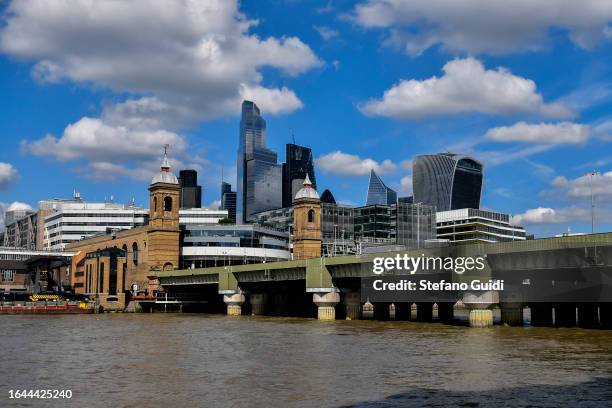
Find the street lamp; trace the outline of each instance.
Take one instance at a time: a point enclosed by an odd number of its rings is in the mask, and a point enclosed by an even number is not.
[[[591,205],[591,232],[594,233],[595,225],[595,206],[593,188],[593,177],[598,176],[601,174],[597,171],[593,171],[586,174],[589,176],[590,193]]]

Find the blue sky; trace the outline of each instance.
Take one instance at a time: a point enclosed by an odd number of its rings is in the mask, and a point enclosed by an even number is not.
[[[160,146],[169,142],[176,170],[185,166],[199,169],[205,204],[218,199],[222,166],[227,180],[234,182],[240,99],[249,96],[261,107],[268,124],[268,145],[279,152],[280,160],[293,130],[297,143],[313,147],[319,189],[330,188],[339,201],[361,206],[364,202],[370,168],[377,169],[386,183],[405,195],[410,194],[410,160],[417,154],[449,150],[470,154],[486,164],[482,207],[510,213],[537,236],[590,230],[590,181],[596,194],[598,231],[612,229],[612,74],[612,6],[595,0],[573,5],[563,1],[523,0],[512,3],[470,0],[456,2],[383,0],[343,1],[270,0],[266,1],[135,1],[102,4],[101,2],[3,1],[0,31],[0,138],[0,208],[15,202],[34,203],[47,197],[69,197],[75,188],[91,202],[113,195],[116,201],[146,203],[148,181],[159,162]],[[593,169],[600,173],[592,178],[584,175]]]

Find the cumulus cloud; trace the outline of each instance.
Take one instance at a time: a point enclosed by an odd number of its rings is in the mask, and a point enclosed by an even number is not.
[[[55,158],[61,161],[76,160],[88,163],[82,170],[85,176],[94,179],[113,179],[119,176],[127,176],[139,180],[149,178],[159,163],[162,147],[166,144],[170,144],[172,149],[172,157],[178,158],[184,155],[186,146],[185,139],[177,134],[172,132],[161,130],[137,130],[124,126],[111,126],[104,123],[101,119],[85,117],[77,122],[68,126],[60,137],[48,135],[41,139],[33,141],[22,141],[21,146],[22,153]]]
[[[0,191],[6,188],[16,180],[18,176],[18,173],[15,167],[11,163],[0,162]]]
[[[509,4],[484,0],[460,0],[456,1],[436,0],[366,0],[356,5],[349,18],[364,28],[381,28],[389,30],[388,43],[400,46],[409,55],[419,55],[429,48],[441,45],[444,49],[453,53],[478,53],[501,54],[539,50],[547,47],[551,31],[560,30],[567,33],[572,42],[582,48],[590,48],[603,38],[610,38],[610,23],[612,19],[612,3],[599,0],[570,1],[562,0],[516,0]]]
[[[591,215],[590,210],[583,208],[572,206],[573,207],[568,207],[556,209],[547,207],[540,207],[529,209],[523,213],[512,216],[511,222],[515,225],[546,224],[553,224],[566,223],[574,221],[585,221],[591,219]]]
[[[408,175],[403,177],[402,177],[400,181],[400,192],[403,196],[404,195],[408,196],[413,194],[413,180],[412,175]]]
[[[92,2],[88,0],[49,2],[45,0],[14,0],[8,5],[0,32],[0,51],[18,60],[33,63],[32,76],[42,82],[69,81],[106,88],[130,97],[122,101],[105,105],[100,118],[83,118],[68,126],[60,138],[48,135],[37,141],[24,143],[24,150],[29,153],[55,157],[62,160],[91,159],[91,168],[107,168],[119,173],[131,167],[126,162],[151,157],[150,148],[159,152],[159,144],[170,143],[177,149],[185,149],[185,140],[175,132],[195,125],[207,119],[239,112],[241,99],[248,98],[254,100],[266,114],[284,114],[301,108],[303,104],[293,91],[285,87],[265,87],[262,69],[272,68],[288,76],[299,75],[323,64],[309,46],[294,36],[261,38],[249,32],[259,21],[250,20],[239,10],[237,0],[133,0],[117,2]],[[105,174],[93,173],[94,178]],[[141,154],[135,150],[145,149]]]
[[[358,106],[362,113],[371,116],[383,116],[401,119],[417,119],[434,116],[450,115],[473,112],[495,115],[509,115],[521,113],[530,113],[545,116],[562,118],[572,116],[573,112],[560,103],[545,103],[541,94],[537,93],[536,85],[534,81],[513,74],[506,68],[486,69],[481,62],[473,58],[451,60],[443,66],[444,75],[423,80],[403,80],[386,91],[381,99],[372,99]]]
[[[569,122],[529,124],[524,122],[519,122],[511,126],[505,126],[493,128],[488,130],[485,137],[492,140],[503,142],[522,142],[536,144],[582,144],[586,142],[590,136],[591,130],[590,126]]]
[[[317,165],[325,172],[337,175],[346,176],[359,176],[368,175],[372,169],[379,174],[392,172],[397,170],[397,165],[387,159],[380,163],[370,158],[363,159],[356,155],[349,154],[338,150],[319,157],[316,161]]]
[[[573,179],[569,179],[563,176],[556,177],[552,182],[553,192],[562,193],[566,198],[575,199],[590,197],[592,191],[594,196],[598,198],[600,197],[607,198],[612,197],[612,171],[603,173],[587,174]]]

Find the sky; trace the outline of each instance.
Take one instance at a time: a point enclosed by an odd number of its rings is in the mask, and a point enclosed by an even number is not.
[[[85,200],[147,203],[147,186],[160,164],[163,144],[169,143],[172,169],[197,168],[206,206],[218,206],[221,177],[235,184],[240,104],[243,99],[255,100],[267,122],[267,143],[284,161],[284,145],[292,141],[313,148],[318,190],[329,188],[340,203],[364,205],[370,168],[402,196],[412,194],[411,161],[414,155],[447,151],[468,154],[485,164],[485,177],[481,207],[510,214],[533,235],[540,236],[591,231],[591,190],[594,195],[596,231],[612,231],[612,3],[602,1],[528,0],[502,1],[480,0],[364,0],[356,1],[272,0],[166,0],[97,1],[0,0],[0,225],[3,211],[12,206],[36,206],[36,201],[52,197],[70,197],[76,189]]]

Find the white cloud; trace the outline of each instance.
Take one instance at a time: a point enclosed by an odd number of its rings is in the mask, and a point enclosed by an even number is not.
[[[316,30],[323,40],[328,41],[338,36],[339,32],[338,31],[325,26],[316,26],[316,25],[312,27]]]
[[[391,117],[401,119],[416,119],[433,116],[451,115],[472,112],[496,115],[509,115],[521,113],[529,113],[552,117],[567,117],[573,114],[568,108],[559,103],[545,103],[542,97],[537,91],[535,81],[514,75],[506,69],[501,67],[494,70],[485,69],[481,62],[473,58],[449,60],[443,67],[444,75],[440,77],[433,77],[423,80],[403,80],[384,92],[382,99],[372,99],[360,105],[360,109],[365,115]]]
[[[523,122],[519,122],[511,126],[505,126],[493,128],[488,130],[485,136],[490,139],[502,142],[521,142],[537,144],[582,144],[586,142],[590,136],[591,130],[590,126],[568,122],[530,124]]]
[[[400,194],[407,196],[412,195],[413,193],[413,180],[412,175],[408,175],[403,177],[400,181]]]
[[[23,153],[49,157],[62,161],[74,160],[79,161],[84,161],[88,164],[80,170],[84,176],[94,179],[114,179],[120,176],[127,176],[131,178],[141,180],[149,178],[159,164],[162,148],[166,143],[171,145],[171,156],[175,159],[185,155],[186,144],[185,139],[175,133],[162,130],[136,130],[123,126],[111,126],[104,123],[101,119],[84,117],[77,122],[66,127],[60,138],[48,135],[41,139],[33,141],[22,141],[21,148]]]
[[[264,114],[284,114],[301,108],[303,104],[293,91],[285,87],[265,87],[262,68],[272,68],[290,76],[298,75],[324,64],[313,51],[296,36],[261,38],[249,32],[251,27],[259,23],[239,12],[237,0],[140,0],[97,2],[82,0],[48,2],[44,0],[14,0],[8,5],[0,32],[0,51],[13,58],[33,64],[32,75],[40,82],[68,81],[105,88],[130,96],[126,100],[105,105],[100,118],[83,118],[68,126],[61,137],[46,136],[36,142],[25,142],[25,152],[55,157],[62,160],[82,159],[91,160],[92,178],[105,177],[107,171],[129,173],[134,167],[129,161],[150,158],[152,149],[159,155],[159,144],[170,143],[176,148],[186,150],[184,139],[174,131],[191,127],[204,120],[224,115],[239,113],[241,100],[248,97],[260,106]]]
[[[590,197],[592,188],[593,195],[597,198],[601,197],[606,198],[612,198],[612,171],[602,173],[597,173],[593,175],[587,174],[574,179],[568,179],[562,175],[557,177],[551,182],[555,192],[559,192],[568,198],[573,199],[585,198]]]
[[[409,159],[407,160],[403,160],[400,164],[401,167],[406,170],[412,171],[413,163],[413,161]]]
[[[502,54],[539,50],[548,47],[551,31],[566,32],[573,43],[583,48],[590,48],[603,38],[610,38],[610,23],[612,19],[612,3],[599,0],[568,1],[564,0],[515,0],[511,2],[484,0],[366,0],[356,6],[350,16],[353,21],[366,28],[387,28],[390,34],[388,41],[403,48],[409,55],[419,55],[427,49],[440,45],[446,50],[455,53],[479,53]]]
[[[346,176],[359,176],[368,175],[372,169],[379,174],[389,173],[397,170],[397,165],[388,159],[381,162],[380,163],[370,158],[363,159],[358,156],[338,151],[336,151],[319,157],[316,161],[317,165],[325,172],[337,175]]]
[[[7,188],[11,184],[17,179],[18,175],[17,169],[10,163],[0,162],[0,190]]]
[[[215,200],[213,201],[207,205],[206,204],[206,208],[210,209],[215,210],[220,208],[221,202],[220,200]]]
[[[514,215],[510,221],[515,225],[544,224],[550,224],[569,223],[577,221],[586,221],[591,219],[591,215],[590,210],[583,208],[573,206],[571,207],[559,208],[557,209],[545,207],[540,207],[528,210],[521,214]]]

